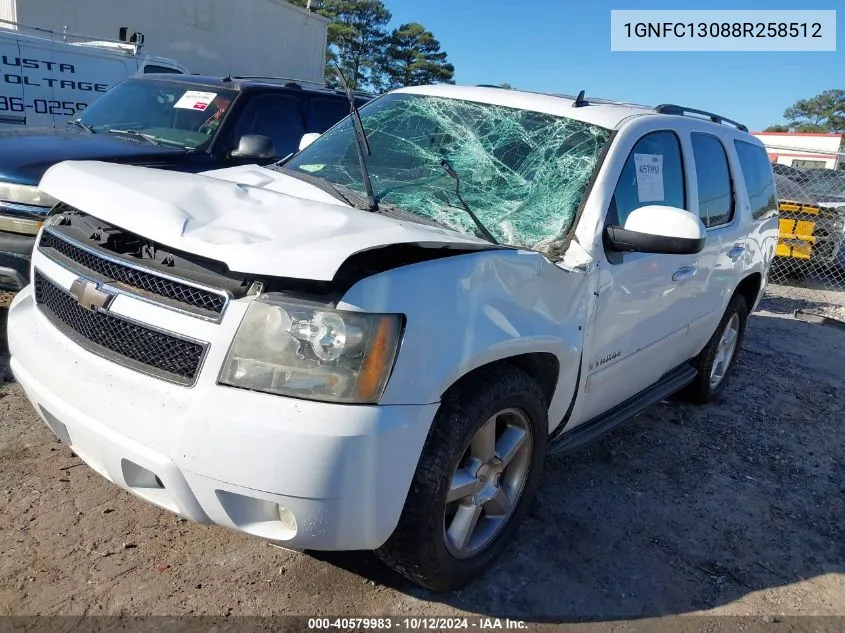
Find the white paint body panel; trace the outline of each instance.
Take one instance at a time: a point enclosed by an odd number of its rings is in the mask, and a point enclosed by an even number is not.
[[[402,343],[387,387],[378,406],[352,406],[303,401],[219,386],[216,378],[251,297],[231,302],[220,323],[205,322],[129,296],[119,296],[110,309],[155,327],[209,342],[210,349],[195,387],[185,388],[147,377],[86,352],[54,329],[35,306],[31,286],[17,295],[8,318],[13,371],[44,418],[41,406],[63,423],[80,455],[112,481],[151,501],[196,520],[219,523],[292,546],[319,549],[360,549],[380,546],[395,527],[430,426],[444,392],[471,369],[522,354],[551,354],[560,364],[549,405],[549,430],[567,432],[637,393],[704,348],[738,283],[750,274],[766,276],[777,239],[777,220],[752,220],[742,180],[730,152],[738,205],[733,223],[709,231],[701,253],[679,256],[632,253],[611,264],[602,242],[607,207],[628,152],[645,132],[670,128],[681,137],[687,171],[688,200],[698,200],[688,134],[696,129],[718,134],[725,142],[750,136],[698,120],[647,113],[628,106],[598,106],[573,109],[569,100],[492,89],[439,86],[407,90],[487,101],[604,121],[619,129],[579,214],[573,240],[561,260],[553,263],[537,252],[493,248],[399,267],[364,278],[345,291],[338,306],[343,309],[404,314],[406,322]],[[353,210],[313,186],[271,170],[250,166],[192,175],[97,163],[63,163],[51,169],[40,185],[46,192],[99,218],[172,247],[221,261],[242,272],[328,281],[351,254],[392,244],[484,246],[474,237]],[[127,482],[121,459],[157,473],[166,484],[166,497]],[[302,527],[293,540],[281,538],[265,509],[275,503],[292,509]],[[32,266],[67,290],[76,276],[36,250]],[[248,513],[230,500],[246,497],[270,504]],[[686,266],[696,273],[674,282],[675,271]],[[727,257],[739,242],[745,246],[740,257]]]

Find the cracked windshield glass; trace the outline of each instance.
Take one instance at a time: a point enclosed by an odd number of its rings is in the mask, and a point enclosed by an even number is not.
[[[471,217],[462,207],[455,191],[456,183],[439,164],[445,158],[460,178],[460,193],[472,211],[500,243],[543,251],[567,234],[610,132],[604,128],[559,116],[475,102],[429,96],[390,94],[361,109],[361,118],[372,150],[366,161],[376,199],[386,213],[391,205],[465,234],[479,234]],[[346,119],[286,164],[286,168],[319,177],[362,194],[365,190],[356,152],[354,130],[350,119]]]

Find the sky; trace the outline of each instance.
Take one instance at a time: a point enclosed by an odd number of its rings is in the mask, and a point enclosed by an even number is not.
[[[456,69],[455,81],[460,84],[498,84],[506,82],[517,88],[536,91],[576,94],[581,90],[598,97],[648,104],[674,103],[715,112],[746,124],[753,131],[784,121],[783,111],[797,101],[834,88],[845,89],[845,4],[840,0],[813,0],[808,3],[784,0],[698,0],[641,0],[637,2],[617,0],[383,0],[393,15],[390,28],[405,22],[418,21],[436,36]],[[837,52],[610,52],[610,9],[764,9],[837,9]]]

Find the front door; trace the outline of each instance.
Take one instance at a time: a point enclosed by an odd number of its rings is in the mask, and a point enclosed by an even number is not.
[[[599,287],[596,313],[586,328],[581,390],[570,420],[570,427],[583,423],[629,398],[656,381],[664,374],[684,361],[688,325],[694,313],[691,303],[695,298],[700,278],[698,255],[676,255],[608,252],[599,266]],[[607,214],[606,225],[622,225],[633,210],[648,205],[662,205],[687,209],[687,190],[680,138],[673,132],[662,130],[646,134],[637,141],[627,159],[615,189]],[[643,165],[655,165],[656,169],[643,169]]]

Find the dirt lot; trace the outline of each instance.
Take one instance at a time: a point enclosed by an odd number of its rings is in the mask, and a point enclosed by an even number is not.
[[[620,630],[614,620],[695,613],[772,616],[845,614],[845,435],[842,430],[845,395],[845,330],[791,319],[795,303],[785,290],[775,294],[752,319],[734,378],[721,403],[701,408],[661,403],[578,455],[550,463],[537,503],[509,550],[486,576],[455,595],[432,595],[411,586],[364,553],[313,556],[288,552],[224,529],[190,524],[145,504],[103,480],[55,440],[30,409],[18,385],[0,384],[0,614],[186,614],[421,615],[461,613],[515,617],[530,621],[552,615],[569,622],[592,620],[591,630]],[[0,338],[0,368],[7,362],[5,346]]]

